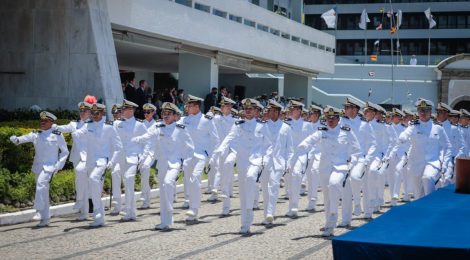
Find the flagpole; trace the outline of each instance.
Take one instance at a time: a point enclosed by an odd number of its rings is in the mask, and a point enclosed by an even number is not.
[[[394,53],[393,42],[393,35],[392,33],[390,37],[391,45],[391,93],[391,104],[395,103],[394,102],[394,64],[393,60],[394,56],[393,51]],[[393,24],[393,17],[394,15],[392,6],[392,2],[391,0],[389,1],[390,5],[390,10],[391,14],[390,19],[390,24],[392,30]]]
[[[365,42],[364,47],[365,45],[364,56],[364,63],[367,64],[367,24],[366,22],[365,33]]]
[[[428,60],[427,64],[429,67],[430,63],[430,51],[431,47],[430,40],[431,33],[429,32],[431,32],[431,28],[429,28],[428,31]]]

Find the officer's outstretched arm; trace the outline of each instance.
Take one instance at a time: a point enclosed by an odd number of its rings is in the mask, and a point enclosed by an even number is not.
[[[10,139],[10,141],[16,145],[22,144],[24,143],[33,142],[37,137],[37,133],[32,132],[30,133],[19,137],[15,136],[11,136]]]
[[[224,139],[220,145],[214,152],[215,153],[223,154],[231,146],[232,146],[235,139],[237,135],[238,131],[238,127],[237,125],[233,125],[229,133]]]
[[[63,133],[70,133],[76,130],[76,126],[75,128],[73,122],[68,123],[70,124],[64,125],[55,125],[55,128],[59,131]]]

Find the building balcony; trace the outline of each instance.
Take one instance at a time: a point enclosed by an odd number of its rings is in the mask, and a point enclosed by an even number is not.
[[[179,53],[184,52],[189,52],[206,56],[215,55],[218,63],[247,71],[256,71],[258,67],[265,71],[289,72],[299,74],[333,73],[335,56],[335,37],[326,33],[301,24],[263,8],[241,0],[220,1],[211,0],[108,0],[108,9],[113,31],[122,33],[122,39],[135,35],[149,39],[153,39],[158,48],[162,48]]]

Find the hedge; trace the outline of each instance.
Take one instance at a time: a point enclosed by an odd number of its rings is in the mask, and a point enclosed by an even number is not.
[[[35,174],[31,172],[23,173],[12,173],[6,169],[0,169],[0,213],[7,212],[12,212],[27,208],[32,208],[34,200],[35,190]],[[75,199],[75,174],[73,170],[62,170],[55,175],[52,180],[50,186],[50,197],[52,205],[69,202],[73,202]],[[106,170],[103,188],[103,196],[108,196],[111,191],[111,172]],[[155,169],[151,169],[150,184],[153,189],[157,186]],[[140,192],[140,175],[136,176],[135,190]],[[123,187],[122,185],[121,188],[122,192],[124,192]]]
[[[31,172],[31,168],[34,156],[34,146],[30,143],[24,144],[16,146],[9,141],[9,137],[13,135],[20,136],[39,128],[39,111],[34,111],[26,109],[19,109],[11,112],[0,109],[0,212],[8,212],[17,211],[24,208],[31,208],[33,205],[35,189],[35,175]],[[53,204],[75,201],[75,176],[72,163],[67,162],[64,169],[55,175],[50,186],[50,197]],[[56,123],[60,125],[69,123],[72,120],[78,118],[78,113],[65,110],[47,110],[54,114],[59,118]],[[107,196],[111,191],[111,174],[108,170],[105,176],[103,192]],[[153,189],[157,186],[156,170],[151,169],[150,184]],[[70,152],[72,143],[71,134],[64,134]],[[135,189],[139,192],[141,188],[140,181],[140,175],[136,175]],[[184,178],[180,177],[178,183],[182,183]]]

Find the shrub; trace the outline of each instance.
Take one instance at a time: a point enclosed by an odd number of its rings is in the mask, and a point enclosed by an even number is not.
[[[31,168],[32,163],[34,154],[34,146],[30,143],[17,146],[9,141],[10,136],[15,135],[19,136],[23,134],[19,129],[8,127],[0,127],[0,168],[5,168],[12,172],[29,172]]]

